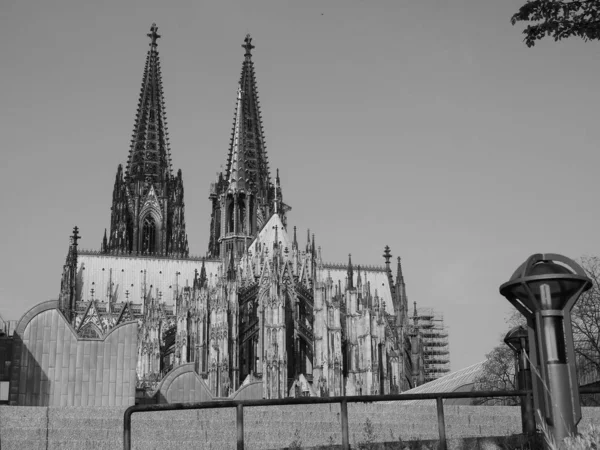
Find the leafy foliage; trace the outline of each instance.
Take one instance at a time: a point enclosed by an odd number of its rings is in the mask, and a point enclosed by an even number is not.
[[[587,257],[581,259],[581,264],[587,275],[592,281],[592,288],[582,294],[575,306],[572,313],[573,332],[575,341],[575,349],[578,359],[579,370],[587,373],[600,374],[600,258],[596,257]]]
[[[328,440],[328,444],[332,449],[335,445],[335,440],[333,436],[334,435],[330,435],[330,436]]]
[[[370,419],[367,417],[363,430],[364,436],[364,440],[358,443],[358,449],[364,450],[368,450],[375,449],[377,445],[376,442],[377,438],[374,427]]]
[[[517,13],[512,16],[511,22],[514,26],[518,22],[535,22],[529,25],[522,31],[525,35],[524,41],[528,47],[534,46],[536,42],[547,36],[552,36],[556,42],[573,36],[581,38],[585,41],[600,39],[600,0],[527,0]]]
[[[501,344],[494,348],[491,352],[486,355],[486,361],[483,366],[481,373],[475,381],[477,390],[513,390],[517,389],[517,385],[515,375],[515,359],[513,351],[501,341]],[[503,398],[484,398],[475,400],[476,403],[490,405],[509,405],[511,406],[520,404],[518,398],[508,397]],[[514,311],[506,320],[507,326],[507,331],[519,325],[526,325],[526,321],[518,311]]]
[[[477,390],[493,391],[496,390],[517,390],[515,375],[515,360],[513,352],[508,346],[503,343],[486,355],[486,360],[481,373],[476,380],[476,384]],[[491,405],[508,405],[513,406],[519,404],[519,399],[511,397],[506,397],[502,398],[487,398],[477,399],[477,403]]]
[[[600,257],[584,257],[579,262],[592,282],[592,287],[582,295],[574,307],[571,315],[579,383],[584,385],[600,381]],[[600,404],[596,395],[589,395],[582,399],[583,404],[589,406],[596,406]]]
[[[600,448],[600,428],[596,425],[591,425],[582,431],[581,431],[579,435],[566,438],[563,444],[563,448],[566,450],[585,450],[596,449]]]
[[[287,450],[301,450],[302,448],[302,441],[300,437],[300,431],[296,428],[294,435],[294,439],[290,444],[290,445]]]

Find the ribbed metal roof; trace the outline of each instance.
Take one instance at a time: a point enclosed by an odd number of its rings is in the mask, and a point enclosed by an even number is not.
[[[441,392],[454,392],[473,384],[483,368],[484,361],[477,363],[432,381],[416,387],[402,393],[406,394],[434,393]],[[435,404],[435,400],[411,400],[402,403],[406,405],[431,405]]]

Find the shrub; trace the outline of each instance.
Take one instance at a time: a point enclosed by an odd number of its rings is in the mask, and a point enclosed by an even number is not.
[[[590,425],[587,429],[583,430],[579,435],[571,437],[566,438],[562,446],[566,450],[583,450],[600,449],[600,427],[594,425]]]
[[[294,439],[290,444],[288,448],[288,450],[301,450],[302,448],[302,442],[300,437],[300,433],[298,429],[296,429],[294,435]]]

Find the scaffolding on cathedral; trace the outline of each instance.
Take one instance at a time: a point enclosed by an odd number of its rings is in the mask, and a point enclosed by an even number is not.
[[[448,330],[444,323],[443,315],[432,308],[417,308],[415,302],[413,317],[413,325],[420,335],[422,340],[423,349],[424,381],[429,382],[437,379],[450,372],[450,357],[448,335]]]

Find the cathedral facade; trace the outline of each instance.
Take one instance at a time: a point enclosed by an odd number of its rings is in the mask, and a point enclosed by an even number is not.
[[[121,323],[135,321],[138,325],[137,364],[137,388],[152,393],[161,379],[179,366],[191,363],[214,397],[229,397],[249,382],[262,382],[262,398],[278,398],[301,395],[322,396],[398,393],[413,386],[415,377],[413,361],[420,357],[415,348],[414,331],[409,324],[408,305],[400,258],[393,262],[389,247],[385,246],[382,266],[360,266],[350,260],[335,264],[325,262],[314,234],[299,239],[296,227],[290,228],[286,220],[291,207],[284,203],[278,170],[273,178],[268,163],[255,79],[252,38],[246,35],[233,129],[226,166],[210,186],[210,240],[205,258],[190,257],[186,230],[183,179],[181,169],[175,174],[172,169],[157,43],[157,26],[152,26],[131,145],[125,169],[119,164],[113,188],[110,229],[105,231],[99,251],[79,250],[77,227],[73,233],[63,271],[58,307],[81,338],[102,338]]]

